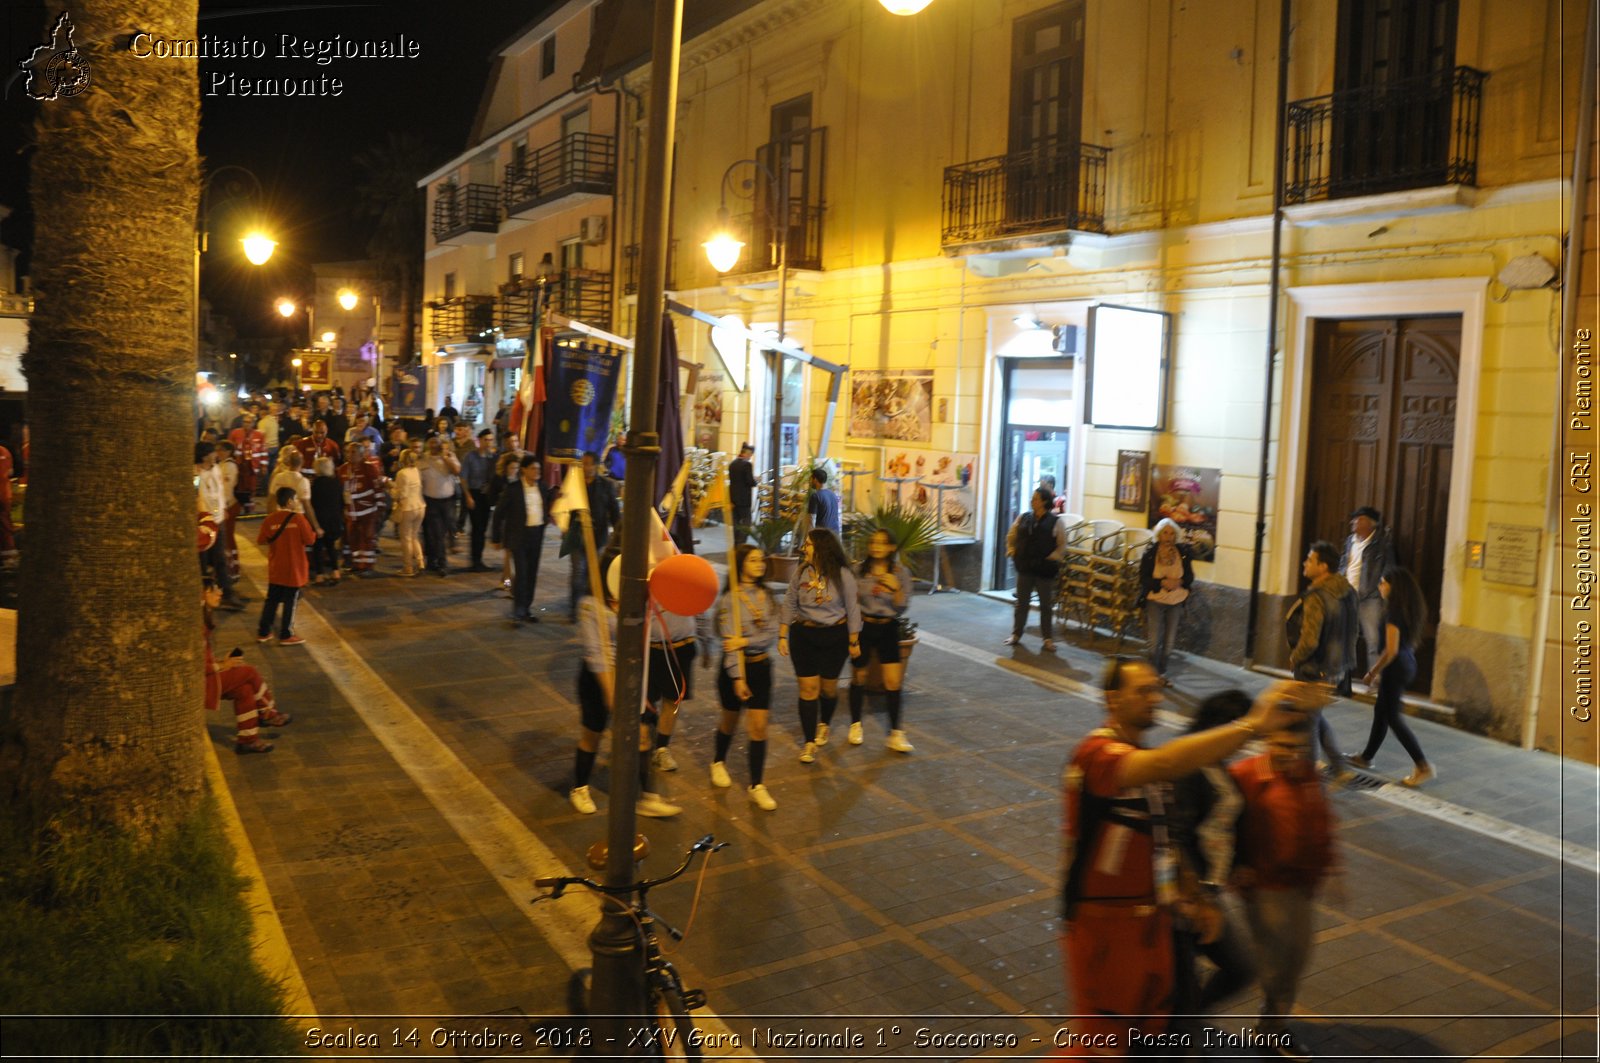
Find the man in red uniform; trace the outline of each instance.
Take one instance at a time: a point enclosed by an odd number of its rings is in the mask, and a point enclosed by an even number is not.
[[[1140,747],[1141,735],[1153,725],[1163,689],[1158,675],[1143,661],[1118,657],[1108,663],[1103,682],[1108,716],[1103,726],[1090,733],[1076,749],[1064,772],[1066,846],[1062,942],[1077,1020],[1056,1041],[1075,1058],[1157,1053],[1183,1047],[1167,1029],[1174,985],[1173,933],[1175,917],[1191,919],[1205,941],[1216,935],[1215,910],[1183,900],[1179,877],[1178,848],[1165,827],[1169,782],[1232,754],[1254,735],[1274,731],[1295,719],[1314,695],[1299,684],[1279,683],[1268,689],[1245,717],[1223,726],[1174,739],[1153,750]]]
[[[349,552],[351,569],[359,576],[364,577],[371,574],[376,561],[378,520],[381,491],[386,481],[380,461],[369,455],[366,439],[353,439],[348,444],[349,460],[336,471],[344,487],[346,523],[346,547]]]
[[[265,435],[256,428],[256,415],[248,411],[241,414],[241,426],[232,430],[226,438],[235,448],[235,458],[239,465],[239,480],[236,491],[246,509],[256,493],[257,484],[264,481],[267,470],[267,452]]]
[[[316,458],[326,456],[338,464],[341,460],[341,447],[328,436],[327,425],[322,421],[313,422],[310,436],[303,436],[294,444],[301,450],[303,461],[303,469],[314,470]]]

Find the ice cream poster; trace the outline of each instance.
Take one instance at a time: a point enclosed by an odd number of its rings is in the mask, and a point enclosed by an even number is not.
[[[886,448],[883,475],[894,478],[915,478],[915,482],[885,483],[880,486],[881,496],[886,503],[892,503],[898,498],[901,504],[937,516],[944,536],[971,537],[976,534],[976,484],[974,478],[976,455],[894,448]]]
[[[1153,528],[1161,519],[1169,518],[1180,528],[1181,541],[1188,546],[1193,560],[1211,562],[1215,558],[1221,471],[1217,469],[1170,465],[1153,465],[1151,469],[1151,488],[1147,527]]]

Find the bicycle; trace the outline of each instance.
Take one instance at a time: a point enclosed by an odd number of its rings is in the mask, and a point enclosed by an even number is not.
[[[649,1027],[641,1034],[654,1057],[701,1060],[700,1042],[690,1011],[704,1007],[708,1000],[703,990],[686,988],[674,966],[661,952],[656,936],[657,926],[675,941],[681,941],[685,935],[647,908],[648,890],[679,878],[689,867],[697,853],[714,853],[730,843],[716,843],[709,833],[690,846],[681,864],[671,873],[656,879],[643,879],[621,886],[609,886],[578,875],[535,879],[536,887],[550,889],[547,899],[558,899],[570,886],[581,886],[624,908],[637,926],[649,1007]],[[584,968],[575,971],[569,983],[569,1005],[573,1015],[587,1015],[592,969]],[[587,853],[589,867],[603,871],[607,861],[607,843],[598,841]],[[648,855],[649,847],[644,835],[637,835],[633,851],[636,866]]]

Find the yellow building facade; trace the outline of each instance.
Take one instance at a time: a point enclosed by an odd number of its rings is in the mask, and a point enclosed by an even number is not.
[[[1276,2],[937,1],[913,18],[891,16],[874,0],[785,0],[697,5],[689,2],[681,63],[671,220],[675,251],[669,286],[682,302],[762,331],[777,327],[780,249],[785,260],[784,331],[791,341],[849,370],[823,455],[866,471],[854,484],[858,508],[943,481],[961,519],[943,561],[964,590],[1004,590],[1011,578],[999,544],[1040,473],[1055,475],[1068,512],[1144,530],[1162,500],[1205,516],[1201,592],[1184,619],[1183,647],[1220,659],[1283,663],[1282,621],[1310,541],[1343,542],[1355,505],[1379,507],[1434,609],[1418,693],[1463,727],[1593,760],[1593,738],[1563,733],[1554,697],[1534,695],[1534,646],[1550,570],[1563,250],[1586,5],[1579,0],[1508,4],[1491,0],[1295,0],[1285,64]],[[751,439],[765,468],[773,383],[762,359],[680,318],[680,353],[703,368],[696,438],[728,453]],[[619,132],[614,227],[623,246],[637,239],[649,70],[645,49],[610,40],[602,83]],[[792,368],[781,407],[787,461],[817,455],[828,413],[826,372]],[[723,208],[745,235],[745,258],[719,276],[698,252]],[[1157,373],[1142,372],[1143,341],[1112,332],[1107,307],[1157,312]],[[1160,426],[1128,429],[1091,412],[1090,361],[1104,402],[1120,388]],[[619,284],[608,326],[629,335],[635,308]],[[502,270],[515,233],[501,235],[486,270]],[[461,252],[430,247],[429,278]],[[1279,168],[1287,191],[1280,225],[1273,216]]]

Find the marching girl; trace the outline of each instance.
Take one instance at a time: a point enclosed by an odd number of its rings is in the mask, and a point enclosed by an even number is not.
[[[681,703],[692,695],[691,676],[697,653],[696,618],[653,608],[650,626],[649,665],[647,675],[647,701],[656,715],[653,766],[658,771],[669,772],[677,770],[677,764],[668,747],[672,737]]]
[[[736,547],[737,580],[731,577],[715,611],[716,630],[722,640],[722,659],[718,674],[718,690],[722,711],[715,739],[715,753],[710,769],[712,785],[725,788],[732,784],[725,762],[741,711],[747,711],[749,779],[748,795],[751,802],[766,811],[776,810],[777,803],[763,784],[772,675],[770,653],[778,631],[778,606],[762,582],[766,569],[765,555],[755,546],[747,544]],[[739,634],[735,636],[732,613],[736,600]]]
[[[879,661],[890,725],[886,746],[895,752],[910,753],[914,748],[902,730],[901,691],[904,669],[900,654],[898,618],[905,613],[911,580],[910,574],[898,557],[898,545],[888,531],[880,529],[873,532],[867,545],[867,557],[860,562],[856,572],[860,613],[862,617],[861,654],[853,663],[852,681],[848,691],[851,722],[847,739],[852,746],[863,743],[862,715],[869,657],[875,655]],[[825,707],[822,717],[826,725],[829,714]]]
[[[577,624],[583,652],[578,673],[577,689],[580,712],[580,733],[575,756],[574,785],[569,794],[569,801],[578,813],[593,814],[597,809],[589,785],[600,741],[611,719],[611,704],[615,690],[615,649],[618,602],[607,587],[603,604],[590,594],[579,599],[577,614]],[[638,766],[640,792],[636,805],[636,814],[663,819],[675,815],[682,810],[650,790],[649,729],[641,728]],[[616,552],[609,548],[601,559],[601,572],[605,571]]]
[[[799,761],[807,764],[814,763],[816,747],[827,743],[828,725],[819,723],[819,706],[824,719],[831,718],[836,707],[838,676],[847,658],[859,658],[861,621],[856,581],[837,537],[829,529],[815,528],[808,533],[801,550],[801,558],[781,607],[778,645],[779,654],[790,656],[792,630],[793,662],[798,689],[799,713],[805,745]]]

